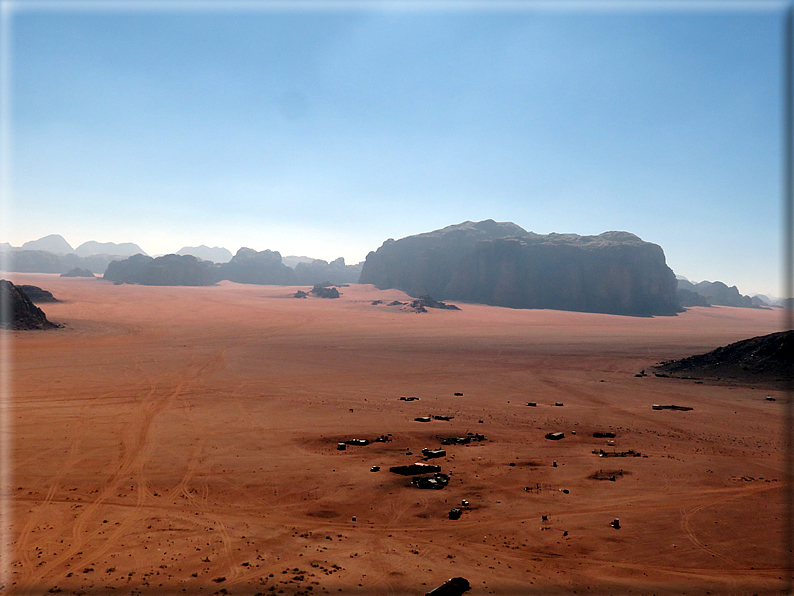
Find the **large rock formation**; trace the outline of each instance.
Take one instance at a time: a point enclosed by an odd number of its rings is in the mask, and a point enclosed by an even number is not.
[[[740,341],[716,349],[705,354],[691,356],[683,359],[663,362],[653,368],[658,371],[672,376],[711,380],[731,381],[776,387],[789,388],[794,380],[794,331],[785,331]]]
[[[30,298],[17,286],[6,280],[0,280],[0,328],[18,330],[55,328],[57,325],[47,320],[46,316],[42,310],[33,304]]]
[[[75,252],[70,244],[61,236],[57,234],[52,234],[36,240],[26,242],[20,247],[24,250],[33,250],[46,251],[55,254],[67,254]]]
[[[754,308],[760,307],[750,297],[741,295],[736,286],[729,287],[724,283],[720,281],[711,282],[707,281],[702,281],[696,284],[684,279],[677,279],[677,285],[680,297],[685,306],[691,306],[704,305],[700,303],[694,304],[688,303],[693,301],[690,293],[694,293],[702,297],[708,305],[715,305]]]
[[[294,271],[282,263],[280,253],[276,251],[264,250],[258,252],[252,249],[243,247],[239,249],[235,256],[227,263],[221,264],[216,271],[216,280],[224,279],[238,283],[272,285],[290,285],[294,283]]]
[[[123,260],[110,262],[104,275],[104,279],[120,283],[132,283],[144,285],[204,286],[215,284],[213,265],[189,255],[178,255],[172,254],[154,258],[139,254]]]
[[[334,284],[357,283],[361,274],[363,263],[355,265],[346,265],[344,258],[341,257],[329,263],[321,259],[316,259],[309,263],[299,262],[295,265],[295,283],[298,285],[314,285],[319,283],[328,282]]]
[[[102,243],[95,241],[87,241],[77,247],[74,251],[79,257],[87,257],[95,255],[112,255],[122,257],[132,256],[136,254],[147,254],[137,244],[131,243],[118,243],[108,242]]]
[[[597,236],[580,236],[573,234],[538,235],[524,230],[515,224],[488,220],[478,223],[467,222],[432,232],[397,240],[388,240],[376,251],[368,254],[359,283],[370,283],[381,289],[396,288],[414,296],[430,294],[439,299],[466,301],[516,308],[539,308],[632,315],[672,315],[681,310],[676,299],[676,278],[666,263],[662,249],[627,232],[606,232]]]
[[[35,304],[44,303],[51,303],[60,302],[51,292],[34,285],[26,285],[25,284],[16,286]]]

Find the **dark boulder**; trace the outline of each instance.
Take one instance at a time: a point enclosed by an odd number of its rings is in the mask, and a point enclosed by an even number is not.
[[[441,585],[428,592],[425,596],[461,596],[471,589],[469,581],[462,577],[455,577],[448,580]]]
[[[310,293],[318,297],[323,298],[327,298],[331,299],[340,297],[339,291],[336,287],[330,286],[326,284],[319,284],[314,286]]]

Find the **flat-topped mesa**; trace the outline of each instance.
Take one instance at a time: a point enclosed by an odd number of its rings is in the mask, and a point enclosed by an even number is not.
[[[486,221],[477,223],[467,222],[428,233],[385,242],[377,251],[368,254],[359,283],[370,283],[381,289],[396,288],[414,296],[430,294],[441,300],[456,300],[516,308],[551,309],[641,316],[672,315],[681,311],[676,295],[677,284],[674,273],[666,264],[662,248],[627,232],[612,231],[593,236],[558,234],[541,235],[526,231],[514,224]]]

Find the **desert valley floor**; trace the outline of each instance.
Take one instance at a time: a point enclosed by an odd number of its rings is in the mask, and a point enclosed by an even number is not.
[[[51,594],[349,594],[422,595],[451,577],[463,576],[473,585],[469,594],[778,594],[783,586],[784,501],[782,427],[786,395],[770,389],[635,375],[659,361],[702,353],[728,343],[781,330],[782,311],[720,307],[693,308],[675,317],[642,318],[541,310],[518,310],[459,303],[460,311],[409,312],[385,303],[408,298],[400,292],[361,285],[340,288],[340,299],[292,298],[297,288],[222,283],[214,287],[146,287],[51,275],[10,273],[5,278],[50,290],[62,303],[40,305],[60,329],[8,333],[13,377],[4,438],[12,447],[5,511],[12,521],[3,538],[7,551],[3,593],[34,595]],[[464,437],[481,433],[487,440],[445,446],[446,456],[433,460],[452,480],[443,490],[421,490],[389,467],[422,461],[422,448],[440,448],[442,437]],[[338,451],[337,443],[356,437],[374,442]],[[692,411],[653,410],[652,404],[682,404]],[[639,457],[599,457],[598,451],[640,453]],[[421,416],[452,416],[451,420],[414,421]],[[561,441],[543,438],[557,430],[566,433]],[[448,519],[453,507],[463,510],[459,520]],[[615,439],[593,437],[610,430]]]

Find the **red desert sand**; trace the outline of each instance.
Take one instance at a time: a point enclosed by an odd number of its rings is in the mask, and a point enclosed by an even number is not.
[[[458,575],[472,584],[471,594],[772,594],[785,586],[782,425],[785,393],[758,387],[634,375],[660,361],[683,357],[782,329],[782,311],[720,307],[693,308],[675,317],[642,318],[543,310],[520,310],[459,303],[460,311],[411,312],[386,304],[408,296],[359,284],[341,288],[341,299],[292,298],[297,288],[222,283],[214,287],[146,287],[51,275],[10,273],[8,280],[44,287],[64,302],[42,305],[49,318],[65,327],[48,331],[11,332],[12,403],[7,408],[13,472],[5,498],[12,524],[3,539],[11,548],[3,582],[11,594],[353,594],[420,595]],[[451,480],[443,490],[422,490],[388,468],[423,461],[422,449],[444,448],[446,456],[431,459]],[[483,434],[487,440],[442,446],[440,438]],[[688,405],[692,411],[654,410],[652,404]],[[371,443],[338,449],[338,443],[359,437]],[[600,457],[598,451],[640,456]],[[594,432],[615,432],[615,438],[593,437]],[[449,519],[452,508],[462,509],[460,519]],[[545,439],[552,432],[564,432],[561,440]]]

